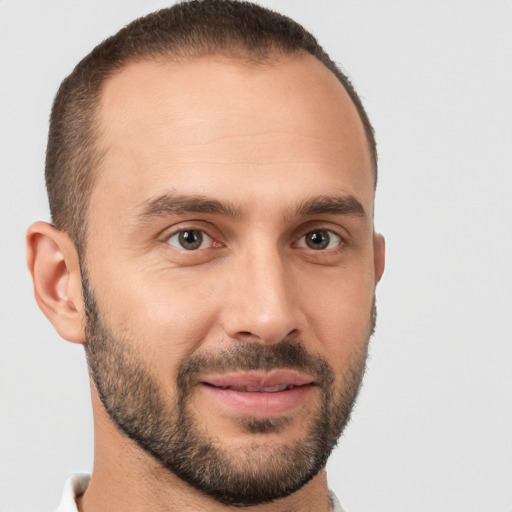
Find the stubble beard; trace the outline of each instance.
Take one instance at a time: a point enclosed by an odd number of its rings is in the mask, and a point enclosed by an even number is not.
[[[193,487],[221,503],[228,505],[247,506],[265,503],[288,496],[304,486],[323,468],[349,419],[364,374],[368,342],[375,326],[375,304],[370,315],[367,339],[360,344],[361,350],[354,356],[336,388],[335,373],[325,359],[308,353],[299,341],[286,339],[275,345],[263,345],[256,343],[241,344],[215,353],[193,353],[181,362],[176,377],[177,401],[172,407],[166,402],[161,388],[143,359],[132,350],[133,344],[127,336],[116,336],[100,315],[84,275],[84,300],[86,307],[86,351],[89,371],[103,405],[117,428],[163,466]],[[239,428],[246,433],[254,433],[254,441],[233,450],[211,435],[204,424],[192,414],[190,405],[196,386],[197,378],[208,373],[258,370],[264,371],[287,368],[306,372],[315,378],[320,397],[317,414],[311,417],[307,432],[301,440],[267,444],[264,434],[275,434],[285,430],[290,419],[286,417],[268,418],[245,417],[239,420]]]

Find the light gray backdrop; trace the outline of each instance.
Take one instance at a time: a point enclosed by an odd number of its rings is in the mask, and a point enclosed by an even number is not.
[[[329,1],[267,0],[262,2],[294,17],[317,35],[321,43],[352,77],[375,125],[380,151],[380,177],[375,226],[388,237],[387,269],[378,291],[379,319],[364,387],[351,424],[329,464],[330,484],[349,511],[402,512],[495,512],[512,510],[512,27],[512,3],[507,0],[351,0]],[[82,348],[61,340],[35,305],[24,261],[24,230],[34,219],[49,220],[43,178],[46,130],[51,102],[61,80],[94,45],[136,17],[167,4],[157,0],[45,0],[0,0],[0,243],[0,406],[0,511],[7,512],[53,510],[60,498],[62,484],[70,472],[90,470],[92,461],[92,429],[86,372]]]

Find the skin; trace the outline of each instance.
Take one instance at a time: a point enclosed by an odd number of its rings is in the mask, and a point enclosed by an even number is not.
[[[312,56],[280,57],[256,66],[218,56],[181,63],[145,61],[130,65],[106,82],[98,118],[105,154],[90,201],[85,263],[99,309],[113,330],[131,340],[130,349],[148,365],[171,405],[176,397],[174,376],[181,361],[190,354],[213,352],[243,342],[275,344],[287,337],[300,339],[308,351],[326,359],[335,372],[338,387],[355,354],[365,352],[375,287],[384,270],[384,239],[373,231],[374,188],[371,160],[361,122],[350,99],[333,74]],[[95,461],[91,484],[78,505],[86,512],[144,510],[219,511],[232,509],[205,497],[162,468],[153,459],[114,427],[92,385],[95,438]],[[44,223],[36,223],[27,231],[28,259],[38,304],[64,338],[75,343],[85,343],[80,275],[76,250],[67,235]],[[198,386],[190,404],[194,415],[225,448],[236,452],[262,434],[244,432],[232,411],[215,403],[210,394]],[[252,507],[253,511],[328,511],[326,475],[324,469],[298,492],[275,502]],[[232,206],[237,216],[220,213],[168,213],[141,215],[150,200],[172,194],[206,197]],[[286,413],[287,424],[280,432],[265,434],[265,446],[300,440],[305,434],[305,419],[318,412],[318,392],[313,388],[306,399]],[[297,209],[310,199],[324,196],[356,199],[365,214],[330,212],[304,214]],[[181,229],[201,230],[209,236],[199,250],[185,251],[172,235]],[[329,230],[332,243],[326,250],[312,250],[305,243],[304,235],[316,229]]]

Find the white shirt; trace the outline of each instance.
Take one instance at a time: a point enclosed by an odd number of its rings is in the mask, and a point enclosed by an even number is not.
[[[86,490],[90,480],[90,475],[86,474],[74,474],[66,482],[61,502],[56,512],[78,512],[76,501],[76,497],[82,495]],[[331,492],[329,492],[329,498],[331,506],[331,512],[344,512],[336,496]]]

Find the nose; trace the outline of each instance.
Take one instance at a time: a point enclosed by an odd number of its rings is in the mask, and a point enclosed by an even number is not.
[[[299,336],[299,314],[293,290],[294,285],[291,271],[287,269],[277,249],[267,250],[260,248],[260,250],[253,250],[240,257],[229,279],[229,298],[225,304],[222,314],[222,322],[225,333],[230,339],[242,341],[256,341],[263,344],[274,344],[286,338]]]

